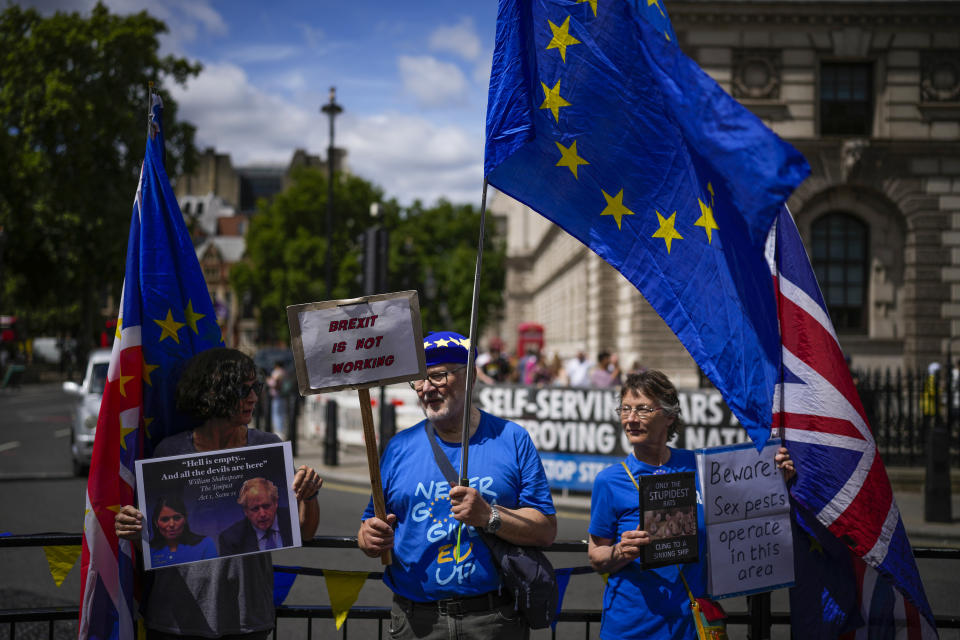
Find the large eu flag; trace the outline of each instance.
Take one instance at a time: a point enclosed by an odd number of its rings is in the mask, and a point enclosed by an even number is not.
[[[127,252],[126,269],[116,333],[98,420],[87,489],[83,539],[79,638],[132,640],[135,636],[134,544],[116,538],[113,518],[120,506],[134,504],[134,460],[148,455],[164,436],[192,426],[174,414],[174,389],[182,363],[196,352],[222,344],[221,334],[196,255],[165,170],[160,98],[154,94],[145,156],[134,204]]]
[[[773,287],[763,253],[768,230],[788,196],[810,171],[805,159],[732,98],[679,49],[661,2],[600,2],[588,0],[501,0],[488,104],[485,173],[490,184],[547,217],[584,243],[633,283],[669,325],[759,446],[770,434],[772,400],[779,361],[779,337]]]

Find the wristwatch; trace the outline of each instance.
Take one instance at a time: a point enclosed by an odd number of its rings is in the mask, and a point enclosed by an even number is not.
[[[497,532],[501,525],[501,520],[499,512],[496,506],[491,505],[491,513],[487,524],[484,529],[487,532],[493,534]]]

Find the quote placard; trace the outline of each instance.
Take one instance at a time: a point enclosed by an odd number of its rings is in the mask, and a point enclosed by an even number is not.
[[[729,597],[772,590],[793,585],[794,578],[793,546],[787,489],[781,473],[776,467],[774,457],[781,441],[773,439],[759,453],[751,443],[696,451],[702,490],[707,537],[708,573],[708,594],[715,598]]]
[[[135,461],[135,471],[139,509],[144,515],[143,559],[146,570],[173,565],[284,548],[301,546],[296,497],[291,487],[293,480],[293,460],[290,442],[271,444]]]
[[[425,367],[417,292],[406,291],[346,300],[338,300],[289,306],[287,310],[300,395],[389,384],[425,377]]]

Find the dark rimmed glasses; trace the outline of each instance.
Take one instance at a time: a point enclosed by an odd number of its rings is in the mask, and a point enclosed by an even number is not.
[[[251,390],[255,392],[259,397],[263,388],[264,382],[258,380],[250,384],[245,384],[240,387],[240,398],[246,398],[250,394]]]
[[[660,410],[660,407],[652,407],[644,405],[638,405],[634,407],[627,405],[621,405],[614,410],[621,419],[628,418],[633,414],[640,418],[645,418]]]
[[[447,385],[447,375],[466,369],[466,365],[452,369],[448,370],[435,371],[428,374],[425,379],[412,381],[409,382],[410,387],[416,391],[420,391],[423,387],[426,380],[429,380],[434,387],[439,387]]]

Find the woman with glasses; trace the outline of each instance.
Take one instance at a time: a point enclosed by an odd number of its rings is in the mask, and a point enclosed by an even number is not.
[[[150,587],[144,609],[148,640],[163,640],[169,638],[232,638],[266,639],[275,624],[275,610],[273,602],[273,568],[270,554],[262,553],[163,568],[149,573]],[[177,409],[200,423],[198,427],[168,436],[155,448],[154,457],[161,457],[281,442],[275,434],[248,428],[263,385],[258,379],[253,360],[237,350],[218,348],[200,352],[188,362],[177,385],[176,398]],[[297,496],[301,534],[304,539],[312,538],[318,525],[319,513],[316,497],[322,482],[315,471],[304,465],[298,468],[291,486]],[[142,534],[143,513],[128,504],[120,510],[114,520],[117,537],[137,542]]]
[[[697,471],[693,451],[671,448],[667,444],[683,425],[677,390],[669,379],[660,371],[650,370],[628,376],[621,389],[620,405],[617,410],[624,432],[634,451],[624,461],[630,473],[620,464],[611,465],[597,475],[592,492],[588,550],[590,563],[597,572],[609,574],[604,600],[600,636],[603,640],[640,638],[695,639],[697,635],[681,573],[695,596],[704,596],[706,580],[705,542],[702,503],[698,500],[696,517],[699,530],[698,562],[643,569],[640,559],[644,546],[651,543],[658,533],[640,529],[638,490],[633,481],[641,476]],[[786,449],[781,448],[774,459],[788,481],[796,473]]]

